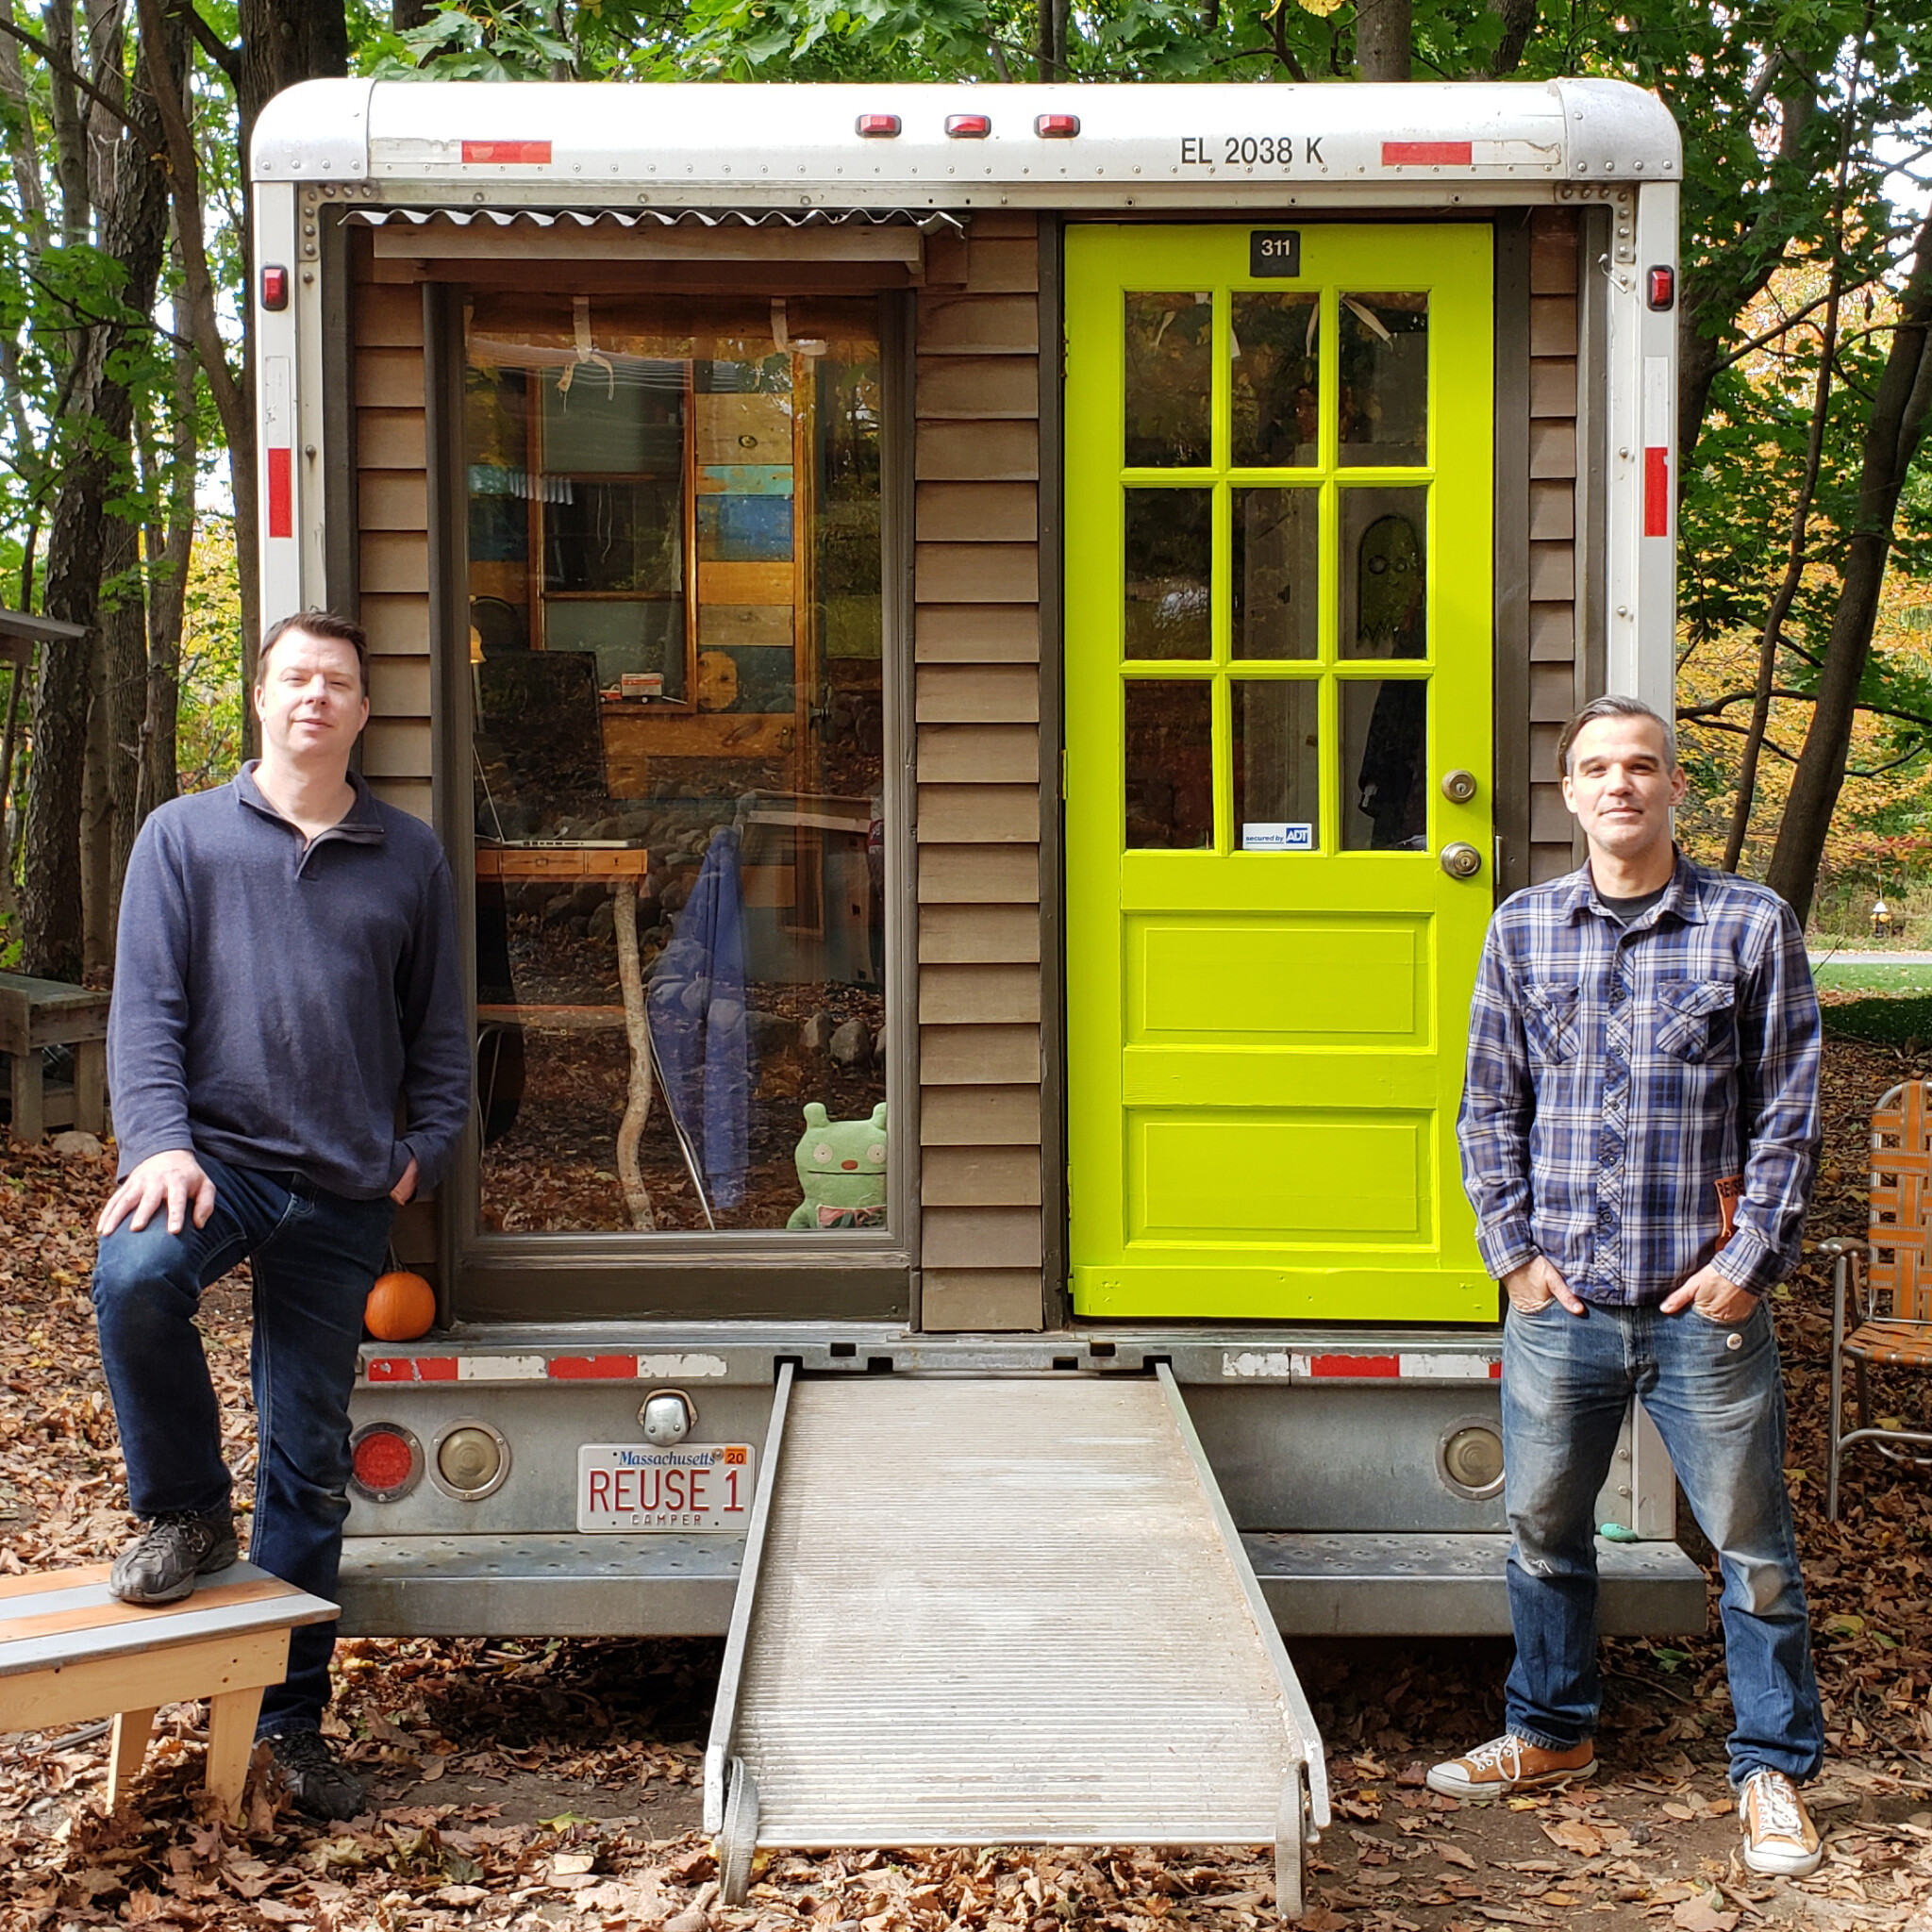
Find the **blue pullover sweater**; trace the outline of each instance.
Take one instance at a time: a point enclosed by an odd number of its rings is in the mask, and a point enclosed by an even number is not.
[[[115,989],[108,1027],[108,1077],[122,1175],[157,1152],[191,1149],[242,1168],[294,1172],[334,1195],[373,1200],[390,1191],[414,1157],[423,1192],[439,1182],[469,1116],[471,1074],[450,874],[438,837],[411,815],[377,802],[355,774],[356,802],[344,819],[308,842],[259,792],[251,761],[231,784],[165,804],[148,818],[130,855],[120,911]]]

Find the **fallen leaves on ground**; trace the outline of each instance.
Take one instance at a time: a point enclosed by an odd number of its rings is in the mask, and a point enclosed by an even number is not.
[[[1273,1919],[1274,1867],[1261,1849],[1057,1848],[762,1855],[744,1907],[723,1908],[708,1844],[690,1830],[718,1647],[706,1641],[356,1641],[340,1645],[330,1729],[379,1794],[369,1816],[325,1829],[293,1816],[258,1781],[240,1827],[210,1818],[200,1790],[206,1714],[193,1705],[162,1711],[131,1808],[103,1815],[107,1741],[99,1727],[0,1738],[0,1932],[114,1924],[351,1932],[658,1928],[671,1932],[1060,1932],[1075,1924],[1118,1932],[1191,1925],[1230,1932]],[[1848,1465],[1841,1523],[1824,1522],[1829,1272],[1814,1259],[1776,1303],[1792,1415],[1789,1473],[1807,1566],[1832,1751],[1811,1799],[1826,1836],[1826,1862],[1813,1879],[1767,1881],[1742,1871],[1723,1760],[1730,1712],[1716,1626],[1698,1638],[1607,1642],[1599,1776],[1590,1783],[1491,1807],[1463,1807],[1423,1787],[1425,1763],[1499,1730],[1506,1641],[1298,1643],[1294,1656],[1327,1743],[1337,1820],[1311,1856],[1307,1932],[1482,1932],[1504,1925],[1740,1932],[1788,1923],[1863,1930],[1932,1925],[1932,1658],[1923,1641],[1932,1597],[1932,1481],[1868,1452]],[[0,1311],[11,1341],[0,1391],[0,1573],[101,1560],[125,1535],[125,1492],[87,1298],[93,1215],[109,1179],[106,1162],[8,1148],[0,1157]],[[1932,1070],[1919,1049],[1833,1040],[1826,1054],[1826,1150],[1809,1240],[1863,1231],[1867,1116],[1885,1087]],[[208,1293],[202,1322],[245,1511],[253,1453],[246,1391],[247,1282],[236,1275]],[[1873,1374],[1878,1415],[1932,1412],[1913,1376]]]

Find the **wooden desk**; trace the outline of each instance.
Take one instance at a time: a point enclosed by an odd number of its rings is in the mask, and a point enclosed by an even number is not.
[[[71,1125],[98,1136],[106,1133],[105,1083],[105,1042],[110,997],[108,992],[12,973],[0,973],[0,1049],[11,1057],[11,1134],[14,1139],[38,1144],[49,1125]],[[72,1044],[75,1058],[73,1090],[44,1091],[41,1048],[55,1044]]]
[[[530,846],[478,845],[475,852],[476,878],[508,882],[604,880],[611,885],[622,999],[621,1021],[626,1034],[630,1069],[626,1106],[616,1139],[616,1167],[633,1228],[655,1230],[655,1213],[640,1171],[639,1147],[653,1096],[650,1046],[637,927],[638,888],[650,870],[650,854],[643,847],[596,845]],[[479,1009],[478,1018],[527,1014],[532,1026],[544,1024],[539,1015],[579,1014],[601,1009],[520,1007]]]
[[[109,1808],[117,1807],[142,1763],[156,1709],[165,1704],[206,1697],[210,1707],[206,1782],[230,1817],[238,1817],[264,1689],[285,1678],[291,1629],[335,1618],[339,1608],[243,1562],[203,1578],[193,1594],[178,1604],[149,1608],[121,1603],[108,1592],[108,1564],[0,1578],[0,1731],[45,1730],[110,1714],[115,1722],[108,1790]]]

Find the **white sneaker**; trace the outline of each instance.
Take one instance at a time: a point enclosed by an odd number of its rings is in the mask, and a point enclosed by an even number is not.
[[[1739,1791],[1739,1811],[1744,1826],[1743,1862],[1749,1870],[1762,1874],[1805,1875],[1816,1871],[1823,1859],[1819,1834],[1795,1787],[1784,1774],[1766,1767],[1750,1773]]]

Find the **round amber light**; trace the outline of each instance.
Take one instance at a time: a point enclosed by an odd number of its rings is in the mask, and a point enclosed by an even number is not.
[[[502,1466],[502,1450],[492,1434],[474,1425],[456,1428],[440,1444],[437,1459],[439,1472],[450,1488],[462,1492],[485,1490],[494,1481]]]
[[[1503,1446],[1499,1436],[1489,1427],[1472,1426],[1456,1431],[1443,1447],[1443,1463],[1447,1474],[1455,1483],[1473,1491],[1488,1490],[1500,1481],[1504,1474]]]

